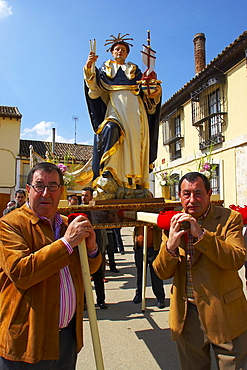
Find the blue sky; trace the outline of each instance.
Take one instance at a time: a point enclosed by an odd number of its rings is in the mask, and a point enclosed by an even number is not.
[[[89,51],[89,39],[97,39],[98,67],[110,56],[103,44],[111,34],[115,35],[129,33],[134,40],[128,60],[135,62],[144,70],[140,51],[147,38],[147,30],[151,30],[151,46],[157,52],[156,71],[162,83],[163,93],[163,103],[167,100],[194,76],[193,36],[202,31],[206,36],[206,63],[208,63],[246,30],[247,0],[213,0],[203,1],[179,0],[175,1],[165,0],[148,1],[144,0],[107,1],[93,0],[89,1],[79,0],[0,0],[0,106],[17,106],[22,115],[21,138],[36,140],[51,140],[52,127],[56,127],[56,142],[75,142],[75,127],[73,117],[78,117],[76,128],[76,143],[92,144],[93,135],[84,98],[82,69]]]

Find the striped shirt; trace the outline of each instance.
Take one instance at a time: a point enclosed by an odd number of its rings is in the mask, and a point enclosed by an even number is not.
[[[67,327],[74,315],[76,310],[76,294],[75,289],[68,265],[66,266],[60,270],[60,309],[59,328]],[[60,238],[60,233],[61,228],[62,220],[61,216],[56,212],[54,219],[54,234],[56,240]],[[66,242],[64,238],[61,239],[66,246],[68,251],[70,254],[73,252],[73,248]]]
[[[60,270],[60,308],[59,327],[60,329],[68,326],[69,322],[73,317],[75,313],[76,309],[76,294],[75,289],[71,275],[68,266],[66,266]],[[52,225],[51,221],[45,217],[37,215],[40,218],[49,222],[54,232],[55,240],[58,240],[60,237],[61,226],[63,222],[61,216],[57,212],[54,217],[54,224]],[[67,248],[69,254],[73,253],[73,249],[67,241],[63,237],[61,239]]]

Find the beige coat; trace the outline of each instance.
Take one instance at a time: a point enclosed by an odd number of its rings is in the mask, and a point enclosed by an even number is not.
[[[226,342],[238,336],[247,329],[247,302],[242,287],[242,282],[237,272],[245,262],[245,249],[242,234],[242,218],[240,214],[225,208],[212,205],[210,210],[202,225],[204,232],[204,236],[195,245],[195,251],[192,263],[192,276],[194,292],[198,310],[206,335],[213,343],[218,344]],[[153,268],[159,277],[164,280],[173,277],[173,284],[171,288],[170,325],[172,333],[172,339],[176,340],[182,331],[186,316],[187,302],[185,290],[186,286],[186,245],[183,238],[179,247],[179,257],[173,257],[166,251],[166,242],[167,238],[164,233],[160,252],[153,264]]]
[[[57,359],[59,355],[59,323],[60,301],[60,287],[59,270],[68,264],[76,291],[76,331],[78,352],[83,344],[82,326],[84,302],[84,288],[78,251],[76,247],[73,253],[69,254],[64,244],[61,240],[54,241],[54,235],[49,223],[39,218],[25,205],[0,219],[0,356],[13,361],[21,361],[33,363],[43,360]],[[101,255],[95,258],[89,258],[90,269],[93,274],[101,264]],[[62,216],[63,222],[61,229],[61,237],[66,231],[67,217]]]

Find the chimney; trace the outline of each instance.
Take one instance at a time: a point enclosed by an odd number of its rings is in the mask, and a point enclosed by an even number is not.
[[[205,67],[206,63],[205,48],[205,44],[206,40],[205,35],[204,33],[196,33],[193,39],[194,45],[194,53],[195,69],[195,73],[197,74],[202,71]]]

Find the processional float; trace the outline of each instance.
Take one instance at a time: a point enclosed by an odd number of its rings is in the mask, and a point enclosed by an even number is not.
[[[84,282],[90,325],[96,365],[98,370],[104,369],[103,359],[102,354],[97,323],[97,319],[95,311],[90,275],[87,256],[85,241],[78,246],[80,257],[81,266]],[[98,211],[104,218],[106,212],[114,212],[116,217],[113,223],[112,213],[105,225],[105,218],[101,224],[101,228],[132,226],[141,226],[145,224],[137,221],[136,215],[138,210],[145,210],[148,203],[141,200],[135,205],[135,199],[130,202],[122,200],[120,204],[113,204],[109,206],[109,201],[104,202],[108,204],[98,206],[102,208]],[[143,63],[148,67],[142,76],[141,81],[138,81],[140,87],[146,96],[155,91],[156,87],[161,81],[158,81],[156,74],[154,71],[155,55],[155,51],[151,49],[150,42],[150,31],[148,31],[148,37],[147,41],[148,45],[143,45],[142,57]],[[79,207],[73,206],[71,207],[59,208],[60,213],[67,214],[67,215],[72,212],[78,212],[85,211],[85,207],[89,210],[86,206],[81,206]],[[146,243],[147,228],[145,225],[144,230],[144,264],[146,267],[147,242]],[[96,54],[96,40],[89,40],[89,47],[91,52]],[[145,271],[144,275],[143,294],[143,301],[142,308],[145,307],[146,268],[142,269]],[[158,205],[152,202],[151,209],[163,207],[161,199],[158,200]],[[93,206],[91,210],[96,214],[97,210],[97,206]],[[95,228],[99,228],[99,219],[96,224],[92,223]],[[92,71],[94,73],[95,63],[92,64]],[[113,40],[106,40],[111,44]],[[127,223],[123,219],[127,219]],[[129,36],[127,34],[123,36]],[[156,203],[157,201],[153,199]]]
[[[95,229],[117,228],[126,227],[144,226],[143,266],[142,303],[142,311],[145,311],[146,270],[147,258],[147,229],[149,225],[157,224],[157,218],[160,212],[166,210],[173,210],[176,208],[181,208],[180,202],[167,202],[162,198],[151,198],[147,199],[122,199],[104,200],[95,201],[94,205],[69,206],[60,205],[59,210],[60,214],[68,215],[71,213],[76,213],[78,214],[82,212],[88,214],[90,221]],[[79,251],[82,271],[84,282],[92,339],[97,370],[103,370],[104,368],[101,346],[100,342],[91,283],[85,241],[79,245]],[[147,68],[138,82],[145,95],[149,95],[153,93],[157,86],[161,81],[157,80],[157,76],[154,70],[155,58],[155,51],[151,48],[150,41],[150,31],[148,31],[147,45],[143,45],[142,59]],[[89,44],[90,48],[90,52],[96,53],[96,40],[90,40]],[[94,65],[91,67],[94,69]]]

